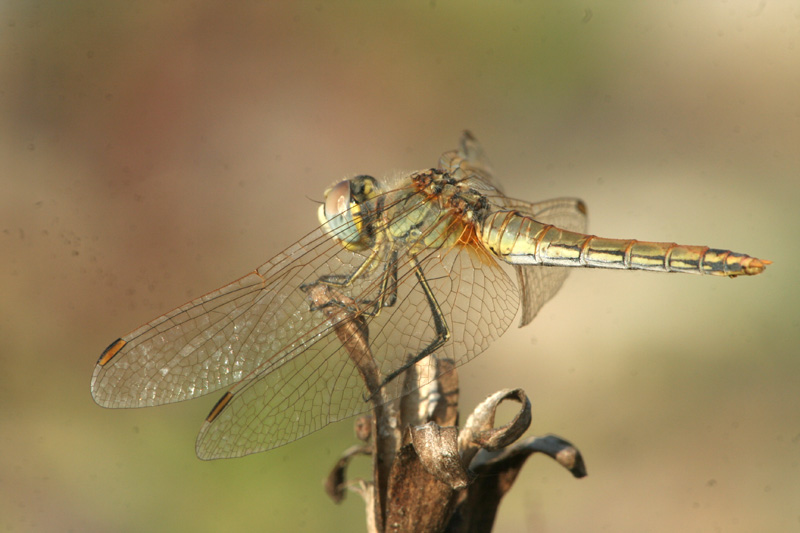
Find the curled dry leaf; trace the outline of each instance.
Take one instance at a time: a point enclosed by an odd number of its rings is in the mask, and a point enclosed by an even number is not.
[[[469,465],[475,455],[480,449],[495,450],[501,449],[511,444],[523,435],[530,425],[531,421],[531,403],[522,389],[504,389],[493,394],[476,407],[468,419],[459,436],[459,449],[465,464]],[[497,428],[493,427],[498,406],[504,401],[509,399],[521,403],[521,408],[509,423]]]
[[[371,455],[371,447],[366,445],[356,445],[349,448],[343,453],[334,467],[324,481],[324,490],[335,503],[339,503],[345,498],[346,480],[346,470],[349,463],[352,458],[357,455]]]
[[[482,450],[471,463],[471,469],[475,475],[475,479],[463,494],[453,514],[450,531],[491,531],[501,499],[510,490],[527,458],[534,453],[543,453],[555,459],[572,473],[577,479],[587,475],[582,455],[571,443],[553,434],[542,437],[530,437],[504,449],[495,451]]]

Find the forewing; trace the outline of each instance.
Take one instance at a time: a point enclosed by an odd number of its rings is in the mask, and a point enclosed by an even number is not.
[[[465,130],[462,134],[458,149],[444,153],[440,158],[439,168],[447,172],[455,179],[459,181],[469,181],[471,185],[485,193],[501,192],[501,188],[494,175],[483,148],[471,132]]]
[[[364,261],[365,255],[346,250],[319,231],[315,231],[253,272],[228,285],[194,300],[148,323],[113,343],[100,357],[92,378],[91,391],[96,402],[105,407],[145,407],[191,399],[254,377],[255,373],[267,371],[299,347],[312,345],[319,340],[319,333],[324,324],[311,320],[308,301],[300,286],[315,281],[322,273],[348,274]]]
[[[341,339],[331,332],[335,325],[329,325],[324,338],[306,349],[295,352],[255,379],[234,388],[222,398],[203,426],[197,440],[197,455],[205,459],[240,456],[269,449],[292,441],[333,422],[368,410],[368,392]],[[456,248],[429,250],[417,256],[421,271],[434,296],[449,329],[450,340],[434,353],[436,357],[453,359],[458,366],[481,352],[507,329],[516,313],[518,303],[515,285],[497,264],[487,264],[485,255],[473,248]],[[402,367],[437,337],[431,307],[414,271],[414,263],[402,252],[397,262],[398,279],[397,300],[392,306],[383,308],[377,316],[359,315],[366,323],[371,354],[383,377]],[[402,375],[384,385],[382,392],[385,401],[409,392]],[[324,322],[324,309],[315,309],[311,322]],[[350,294],[357,301],[372,293],[368,290]]]
[[[508,327],[519,305],[515,284],[474,240],[440,249],[427,249],[398,241],[372,258],[375,267],[364,269],[351,285],[339,289],[348,302],[337,306],[341,311],[332,315],[311,302],[307,288],[327,275],[346,276],[355,272],[371,253],[346,250],[328,236],[315,231],[252,273],[220,289],[192,301],[115,341],[101,356],[92,379],[92,394],[99,404],[109,407],[142,407],[191,399],[225,387],[231,387],[212,410],[197,439],[197,454],[204,459],[239,456],[265,450],[293,441],[332,422],[367,410],[367,390],[338,333],[342,321],[359,320],[380,374],[385,377],[405,368],[440,334],[432,314],[439,313],[447,325],[448,340],[430,357],[447,357],[459,366],[481,352]],[[459,151],[442,156],[441,166],[493,198],[501,198],[479,145],[470,134],[464,133]],[[382,397],[389,401],[409,391],[401,375],[383,386]],[[397,269],[396,300],[382,297],[384,273]],[[377,301],[388,302],[376,316],[363,312]],[[553,216],[567,211],[563,208],[534,204]]]
[[[350,360],[340,340],[330,329],[322,330],[319,341],[295,351],[282,358],[255,379],[241,382],[225,394],[208,416],[199,433],[196,445],[197,456],[203,459],[237,457],[281,446],[317,430],[330,423],[364,411],[368,408],[366,390],[355,366]]]

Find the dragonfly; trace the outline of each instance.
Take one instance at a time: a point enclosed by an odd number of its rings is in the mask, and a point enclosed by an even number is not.
[[[442,154],[437,167],[414,172],[387,184],[363,174],[329,187],[318,210],[320,226],[260,267],[237,280],[160,316],[110,344],[98,359],[91,381],[91,392],[98,405],[111,408],[138,408],[189,400],[227,388],[202,425],[195,446],[200,459],[237,457],[282,446],[334,422],[367,411],[375,391],[367,389],[341,338],[342,321],[358,319],[382,380],[377,385],[384,401],[398,399],[416,385],[402,378],[412,366],[445,357],[460,365],[474,358],[505,332],[519,313],[520,327],[529,324],[541,308],[563,285],[570,267],[679,272],[734,277],[760,274],[771,262],[723,249],[627,239],[608,239],[586,234],[587,210],[581,199],[562,198],[532,203],[506,196],[493,176],[482,147],[471,133],[463,132],[458,149]],[[330,296],[323,305],[315,299],[323,288]]]

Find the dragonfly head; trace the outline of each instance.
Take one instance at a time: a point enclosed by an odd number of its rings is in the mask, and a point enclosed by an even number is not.
[[[374,236],[369,221],[370,215],[367,203],[381,193],[380,186],[375,178],[367,175],[359,175],[354,178],[340,182],[325,191],[325,202],[319,207],[318,216],[320,222],[328,233],[345,247],[352,250],[361,250],[371,247],[374,241]]]

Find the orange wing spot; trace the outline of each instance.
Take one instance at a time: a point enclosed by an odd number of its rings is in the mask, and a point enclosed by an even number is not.
[[[227,392],[215,405],[205,420],[209,423],[213,422],[219,415],[226,406],[229,403],[233,396],[232,392]]]
[[[106,348],[103,352],[98,360],[97,365],[104,366],[110,362],[116,355],[127,343],[121,339],[117,339]]]

